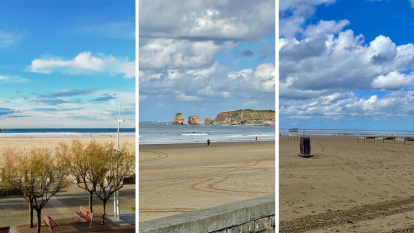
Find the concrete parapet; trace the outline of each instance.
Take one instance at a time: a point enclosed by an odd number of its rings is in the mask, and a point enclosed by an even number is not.
[[[274,229],[275,225],[275,194],[222,205],[206,209],[194,211],[139,223],[139,233],[161,233],[165,232],[174,233],[205,233],[203,232],[210,233],[255,232],[261,232],[267,229]]]

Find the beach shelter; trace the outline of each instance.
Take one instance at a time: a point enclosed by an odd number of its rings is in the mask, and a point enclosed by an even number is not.
[[[298,128],[293,128],[295,129],[289,129],[289,140],[296,140],[298,137]]]

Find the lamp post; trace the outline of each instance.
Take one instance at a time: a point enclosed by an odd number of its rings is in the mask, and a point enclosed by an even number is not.
[[[118,119],[117,136],[116,155],[117,156],[116,171],[116,177],[115,181],[116,183],[116,187],[114,188],[119,188],[117,187],[118,183],[118,169],[119,143],[119,134],[120,124],[121,122],[125,122],[124,120],[120,118],[121,104],[121,99],[119,102],[119,110]],[[120,219],[119,200],[119,193],[117,189],[114,194],[114,217],[119,220]]]

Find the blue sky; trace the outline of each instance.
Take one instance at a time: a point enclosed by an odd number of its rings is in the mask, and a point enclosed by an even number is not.
[[[280,0],[279,5],[279,79],[279,108],[280,128],[297,128],[405,130],[414,128],[414,104],[414,71],[414,1],[406,0],[397,1],[385,0],[319,0],[299,1]]]
[[[0,128],[99,127],[116,127],[119,98],[122,103],[122,114],[125,121],[121,127],[135,127],[135,1],[127,0],[123,1],[0,1]]]
[[[237,0],[221,1],[184,0],[179,2],[175,1],[159,0],[161,1],[140,1],[139,12],[139,121],[172,121],[175,113],[181,112],[186,120],[191,115],[198,115],[201,121],[206,117],[215,118],[219,112],[241,109],[275,109],[275,0],[241,1]]]

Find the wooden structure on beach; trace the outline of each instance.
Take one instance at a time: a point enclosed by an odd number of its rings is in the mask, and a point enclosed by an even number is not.
[[[297,140],[298,138],[298,128],[293,128],[295,129],[289,129],[289,140]]]
[[[385,141],[392,141],[395,145],[396,141],[403,141],[405,145],[406,144],[411,141],[414,141],[414,138],[412,137],[396,138],[398,137],[392,136],[381,137],[375,136],[359,136],[357,137],[358,141],[364,139],[364,143],[366,141],[370,141],[374,142],[378,140],[382,140],[383,143],[385,143]]]

